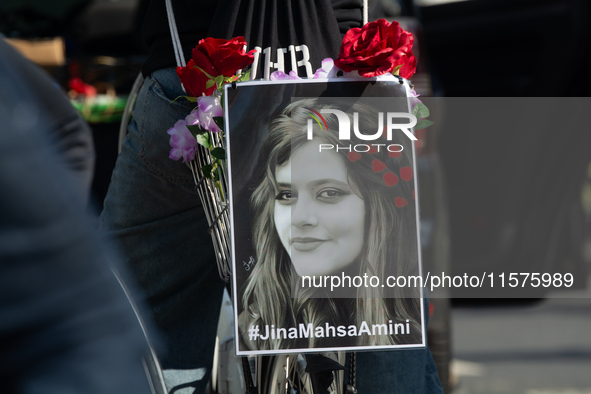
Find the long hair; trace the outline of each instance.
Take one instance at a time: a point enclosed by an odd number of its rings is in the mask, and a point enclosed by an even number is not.
[[[296,274],[288,254],[281,242],[274,223],[274,204],[278,189],[275,178],[277,169],[288,162],[293,152],[307,142],[307,128],[310,108],[334,108],[350,113],[358,112],[360,129],[375,132],[379,127],[377,110],[360,104],[345,107],[333,104],[326,104],[320,99],[304,99],[291,104],[272,122],[267,139],[261,152],[263,173],[260,182],[252,194],[251,203],[254,215],[253,234],[257,263],[249,278],[242,297],[243,306],[253,324],[281,327],[296,327],[300,323],[322,326],[327,322],[334,324],[354,324],[358,327],[364,321],[370,325],[411,321],[411,334],[387,336],[358,336],[354,345],[387,345],[420,342],[420,289],[387,288],[389,298],[384,298],[383,288],[364,288],[357,298],[315,298],[312,289],[298,289],[296,297],[292,298],[292,280]],[[412,159],[410,141],[404,136],[392,141],[381,138],[375,141],[362,141],[352,132],[350,141],[339,141],[338,136],[339,125],[336,115],[325,115],[328,128],[313,125],[314,137],[341,149],[336,150],[345,164],[349,183],[356,194],[365,202],[365,237],[359,265],[359,274],[377,275],[382,283],[389,276],[418,275],[414,181],[408,177],[412,172]],[[310,338],[304,342],[282,339],[259,341],[256,349],[275,349],[299,347],[326,346],[332,340]],[[404,145],[402,152],[390,152],[386,146],[398,143]],[[370,152],[357,152],[348,145],[369,145]],[[378,152],[375,144],[381,144]],[[355,120],[349,114],[351,123]]]

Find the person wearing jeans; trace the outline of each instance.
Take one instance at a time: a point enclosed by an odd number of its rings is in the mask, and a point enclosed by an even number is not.
[[[210,377],[218,318],[224,284],[219,277],[208,225],[196,191],[191,171],[185,164],[169,159],[169,135],[165,132],[190,112],[194,104],[176,97],[185,95],[175,71],[175,59],[163,0],[150,2],[143,33],[151,54],[143,68],[143,73],[146,78],[137,98],[127,136],[117,161],[100,220],[101,229],[117,237],[161,335],[161,345],[157,350],[168,387],[192,381],[197,394],[204,389]],[[303,0],[280,2],[262,0],[196,2],[177,0],[172,2],[185,58],[189,59],[199,39],[209,37],[229,39],[243,34],[250,48],[259,48],[256,79],[279,66],[276,57],[281,52],[287,60],[292,51],[297,57],[296,70],[302,78],[320,67],[322,59],[337,56],[342,36],[349,28],[361,26],[362,0]],[[368,387],[369,392],[385,392],[370,389],[379,379],[385,388],[402,382],[395,392],[408,393],[441,392],[433,361],[428,349],[405,352],[367,352],[367,367],[375,363],[376,368],[359,369],[358,387]],[[410,370],[416,370],[418,378],[404,378]],[[289,72],[290,61],[284,61],[285,73]],[[394,367],[389,374],[382,374],[389,365]]]

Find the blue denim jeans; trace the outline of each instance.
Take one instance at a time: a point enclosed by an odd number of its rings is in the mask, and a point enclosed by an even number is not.
[[[417,394],[442,394],[443,391],[432,355],[428,347],[423,349],[413,349],[393,351],[373,352],[358,352],[356,357],[357,391],[361,394],[386,393]],[[426,297],[424,301],[425,321],[425,329],[428,323],[428,301]]]
[[[177,120],[185,117],[195,105],[183,100],[171,101],[184,93],[173,68],[156,71],[147,78],[137,98],[129,131],[112,177],[100,222],[102,228],[118,238],[129,265],[136,277],[160,334],[162,345],[157,352],[163,369],[184,370],[206,368],[207,373],[195,393],[200,393],[205,386],[211,368],[223,283],[219,278],[210,235],[207,232],[208,225],[195,190],[190,170],[183,164],[169,159],[169,137],[166,132]],[[373,352],[359,353],[358,372],[359,393],[440,393],[441,389],[433,361],[428,349],[397,352]]]
[[[138,284],[156,327],[159,331],[160,343],[156,350],[163,369],[182,370],[211,369],[217,325],[224,285],[218,274],[211,238],[207,231],[208,225],[196,191],[191,173],[184,163],[169,159],[169,136],[166,132],[177,120],[185,117],[194,106],[185,100],[170,101],[183,93],[174,69],[159,70],[147,78],[138,95],[128,133],[115,167],[100,220],[100,227],[118,239],[123,254]],[[203,388],[207,379],[205,375]]]

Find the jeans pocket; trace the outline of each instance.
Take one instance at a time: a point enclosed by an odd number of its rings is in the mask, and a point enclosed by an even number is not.
[[[181,184],[193,183],[193,177],[189,168],[181,160],[175,161],[169,158],[170,146],[169,141],[170,137],[166,132],[180,119],[184,119],[190,112],[195,105],[182,99],[172,102],[176,97],[168,97],[180,89],[180,83],[173,69],[166,69],[155,72],[148,80],[143,101],[134,110],[134,119],[137,126],[140,140],[140,149],[139,154],[143,162],[154,172],[168,181]],[[179,95],[183,94],[181,89]],[[179,86],[178,90],[175,84]]]

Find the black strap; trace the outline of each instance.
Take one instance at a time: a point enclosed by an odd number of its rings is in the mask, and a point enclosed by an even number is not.
[[[242,359],[243,372],[246,388],[246,394],[258,394],[258,391],[254,384],[253,380],[252,379],[252,375],[249,362],[248,361],[248,357],[241,357]]]
[[[356,386],[356,354],[355,352],[351,352],[349,356],[349,376],[348,383],[346,387],[346,393],[349,394],[355,394],[357,393]]]

